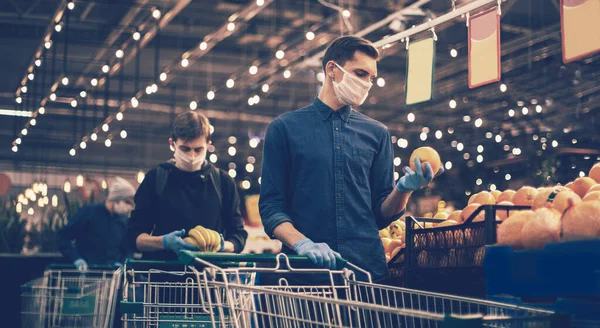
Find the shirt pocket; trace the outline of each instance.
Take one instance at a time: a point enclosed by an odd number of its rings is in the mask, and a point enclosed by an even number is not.
[[[369,178],[370,176],[370,171],[374,155],[374,151],[367,149],[353,148],[352,153],[352,157],[349,161],[349,165],[350,173],[362,187],[368,187]]]

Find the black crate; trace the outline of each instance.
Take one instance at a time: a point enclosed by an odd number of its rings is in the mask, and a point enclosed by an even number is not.
[[[529,210],[529,206],[482,205],[462,224],[438,228],[422,229],[422,222],[440,222],[445,221],[438,219],[406,217],[406,241],[404,269],[404,282],[406,287],[416,289],[458,295],[485,298],[486,294],[483,261],[485,254],[485,245],[491,245],[496,243],[496,235],[497,225],[502,222],[496,220],[496,211]],[[481,222],[472,222],[483,210],[485,214],[485,220]]]
[[[405,249],[403,248],[389,261],[387,265],[388,269],[387,270],[387,277],[384,283],[388,285],[399,287],[404,287],[404,259]]]

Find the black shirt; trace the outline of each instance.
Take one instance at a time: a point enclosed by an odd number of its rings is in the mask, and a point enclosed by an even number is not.
[[[236,252],[241,252],[244,247],[247,236],[239,208],[240,202],[234,180],[228,176],[225,171],[220,170],[222,203],[222,209],[217,194],[210,177],[211,171],[217,169],[213,165],[205,164],[200,171],[186,172],[179,169],[172,164],[164,164],[170,171],[167,182],[160,196],[156,193],[157,173],[157,168],[150,170],[136,192],[135,199],[136,206],[130,217],[127,240],[132,249],[137,249],[136,244],[137,237],[144,232],[158,237],[184,228],[186,232],[198,225],[211,229],[223,234],[225,240],[232,242]],[[177,257],[170,249],[165,251],[146,252],[142,255],[144,260],[171,260]]]
[[[70,218],[68,224],[57,233],[57,241],[60,252],[71,261],[81,258],[85,259],[89,264],[106,265],[112,265],[116,262],[123,262],[126,256],[126,249],[125,238],[127,230],[127,216],[121,215],[112,215],[107,209],[104,203],[96,204],[84,205],[74,216]]]

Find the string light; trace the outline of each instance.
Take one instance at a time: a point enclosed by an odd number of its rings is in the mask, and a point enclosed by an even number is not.
[[[141,36],[139,32],[135,31],[137,32],[134,32],[132,36],[135,41],[139,41]]]
[[[21,104],[22,103],[22,99],[20,96],[15,98],[16,103]]]
[[[164,81],[162,82],[166,81],[167,77],[167,75],[164,71],[163,73],[161,73],[159,77],[160,81]]]
[[[510,174],[506,174],[505,176],[505,180],[509,181],[510,179],[511,181],[511,177],[512,178]]]
[[[441,139],[443,135],[442,131],[438,130],[435,132],[435,136],[437,139]]]
[[[283,74],[283,75],[285,79],[289,79],[291,77],[291,73],[290,70],[285,70]]]
[[[484,151],[484,147],[482,145],[478,145],[477,148],[478,153],[482,153]]]
[[[131,99],[131,103],[132,107],[137,108],[139,104],[139,102],[137,98],[136,97],[132,97]]]
[[[269,85],[265,83],[266,84],[263,84],[261,89],[263,90],[261,91],[265,93],[268,92],[269,88]]]
[[[40,67],[42,62],[41,63],[41,59],[37,58],[39,59],[34,60],[36,61],[34,62],[35,66]]]
[[[478,163],[482,163],[484,159],[482,155],[478,155],[476,159]]]
[[[104,66],[103,64],[102,71],[104,73],[108,73],[110,68],[109,66],[105,64]]]
[[[237,151],[235,147],[232,146],[228,148],[228,154],[231,156],[235,156],[235,155]]]
[[[90,82],[92,86],[95,86],[93,87],[97,86],[98,82],[99,81],[95,78],[92,78]]]
[[[87,145],[85,141],[81,141],[79,146],[80,146],[81,149],[86,149]]]
[[[450,170],[452,167],[452,162],[448,161],[445,163],[445,166],[446,170]]]
[[[126,130],[122,130],[120,133],[120,137],[123,139],[127,138],[127,134]]]
[[[464,153],[463,156],[464,159],[467,160],[470,158],[470,154],[468,153]]]
[[[137,172],[136,177],[136,181],[140,184],[142,183],[145,178],[145,174],[144,171],[141,170]]]
[[[282,50],[278,50],[275,55],[276,58],[281,60],[282,59],[284,58],[285,54],[286,53]]]
[[[245,168],[248,173],[252,173],[254,170],[254,165],[250,163],[246,164]]]
[[[189,105],[189,108],[192,110],[196,110],[197,108],[197,102],[195,101],[191,101]]]
[[[249,141],[249,146],[252,148],[256,148],[258,146],[259,142],[260,139],[256,138],[251,138]]]
[[[157,19],[157,20],[161,17],[161,13],[160,10],[156,9],[154,10],[153,10],[152,14],[153,18]]]
[[[235,169],[229,169],[228,172],[229,176],[233,178],[235,178],[237,175],[237,173]]]
[[[348,18],[352,15],[351,14],[349,10],[346,9],[342,11],[342,16]]]
[[[527,107],[523,107],[522,110],[523,115],[527,115],[529,112],[529,111]]]
[[[514,117],[515,113],[515,111],[513,109],[509,109],[508,114],[510,117]]]
[[[380,87],[384,87],[385,85],[385,80],[383,78],[379,77],[377,80],[377,85]]]
[[[212,154],[209,156],[209,160],[213,163],[216,163],[218,159],[217,155],[216,154]]]
[[[410,122],[414,122],[415,120],[415,114],[411,113],[410,112],[407,116],[407,120]]]
[[[234,144],[236,144],[237,140],[238,139],[234,136],[230,136],[228,139],[228,142],[233,145]]]
[[[456,49],[451,49],[450,52],[451,57],[455,58],[456,56],[457,58],[458,53]]]
[[[463,143],[461,143],[459,142],[456,147],[458,151],[462,151],[464,148],[464,147]]]
[[[516,147],[512,149],[512,154],[516,156],[520,155],[521,153],[521,149]]]
[[[536,105],[535,110],[537,113],[541,113],[543,110],[542,106],[540,105]]]
[[[70,156],[75,156],[76,154],[76,150],[72,148],[69,152]]]
[[[477,128],[481,127],[483,123],[483,120],[481,118],[477,118],[475,121],[475,123],[474,123]]]
[[[55,93],[51,93],[49,97],[49,98],[51,101],[55,101],[56,99],[56,95]]]
[[[203,51],[207,49],[208,45],[207,42],[204,41],[199,44],[199,49]]]
[[[27,93],[28,89],[27,86],[22,86],[21,89],[22,93]]]
[[[34,118],[33,117],[30,121],[30,125],[33,126],[35,126],[37,123],[36,119]]]
[[[453,99],[452,98],[449,102],[449,106],[451,109],[455,109],[457,106],[457,102]]]
[[[577,143],[577,139],[572,139],[572,144],[576,144]]]
[[[16,153],[17,151],[18,153],[18,146],[17,145],[13,145],[13,148],[12,146],[11,150]]]
[[[213,100],[215,97],[215,92],[211,90],[209,91],[208,91],[206,96],[208,100]]]
[[[74,2],[70,1],[67,5],[67,6],[69,10],[73,10],[75,7],[75,6]]]
[[[306,33],[306,39],[310,41],[312,41],[315,37],[315,36],[314,32],[310,31]]]
[[[232,22],[230,22],[227,26],[227,30],[229,31],[233,31],[235,28],[235,24]]]
[[[16,139],[15,142],[17,145],[20,145],[22,141],[22,140],[20,137]]]
[[[119,121],[121,121],[123,118],[123,114],[122,112],[118,112],[116,115],[116,119]]]
[[[426,141],[427,137],[427,133],[423,132],[420,134],[420,138],[422,141]]]
[[[73,108],[77,107],[77,103],[78,104],[76,99],[73,99],[70,103]]]
[[[97,139],[97,135],[95,132],[90,135],[90,139],[93,141],[96,141]]]
[[[246,190],[250,188],[251,184],[250,181],[246,180],[243,180],[241,184],[242,188]]]
[[[253,65],[249,68],[249,72],[252,76],[253,75],[257,74],[258,70],[257,66]]]
[[[233,88],[235,84],[235,81],[234,80],[230,78],[230,79],[227,80],[226,84],[227,88]]]
[[[28,75],[28,79],[30,80],[34,80],[35,76],[33,73],[29,73]]]
[[[502,137],[500,135],[496,135],[495,137],[495,141],[498,143],[500,143],[502,141]]]
[[[505,92],[507,91],[507,86],[505,84],[501,84],[500,87],[500,91],[504,93]]]
[[[401,158],[399,157],[395,157],[393,161],[393,163],[396,167],[397,166],[401,165]]]
[[[105,145],[106,147],[110,147],[112,143],[110,139],[106,139],[105,141]]]
[[[476,181],[476,183],[478,186],[482,184],[483,182],[481,178],[478,178]]]
[[[401,139],[398,139],[397,143],[398,147],[403,148],[407,148],[408,146],[408,140],[403,138],[399,138]]]
[[[463,115],[463,121],[467,123],[471,121],[471,117],[469,115],[465,115],[464,117]]]
[[[46,49],[50,49],[52,45],[52,41],[50,40],[48,41],[46,41],[44,45]]]
[[[558,146],[558,142],[555,140],[553,140],[552,143],[552,147],[555,148]]]
[[[28,215],[34,215],[35,212],[33,208],[29,208],[28,211]]]
[[[76,180],[76,184],[78,187],[82,187],[84,183],[84,178],[80,173],[78,176],[77,174]]]
[[[53,207],[57,207],[58,205],[58,199],[57,195],[53,195],[51,199],[51,202]]]
[[[105,122],[102,126],[102,130],[105,132],[107,132],[109,129],[109,125],[106,123]]]
[[[85,98],[87,97],[87,92],[83,90],[80,92],[80,97]]]
[[[28,130],[25,128],[24,127],[21,131],[21,133],[24,137],[25,136],[28,134]]]

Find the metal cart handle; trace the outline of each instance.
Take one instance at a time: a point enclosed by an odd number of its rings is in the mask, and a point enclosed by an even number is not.
[[[273,254],[242,254],[220,253],[209,253],[186,251],[180,251],[178,257],[182,263],[191,265],[196,257],[211,263],[221,262],[242,264],[242,266],[248,266],[244,263],[272,263],[277,264],[280,260],[280,256]],[[307,267],[314,268],[315,264],[306,256],[292,255],[286,255],[290,263],[302,267]],[[336,270],[342,270],[346,265],[348,261],[340,257],[336,257]]]
[[[51,263],[53,264],[49,264],[46,268],[48,270],[77,270],[76,266],[74,264],[64,263]],[[99,265],[92,264],[88,265],[88,271],[113,271],[120,267],[112,265]]]

